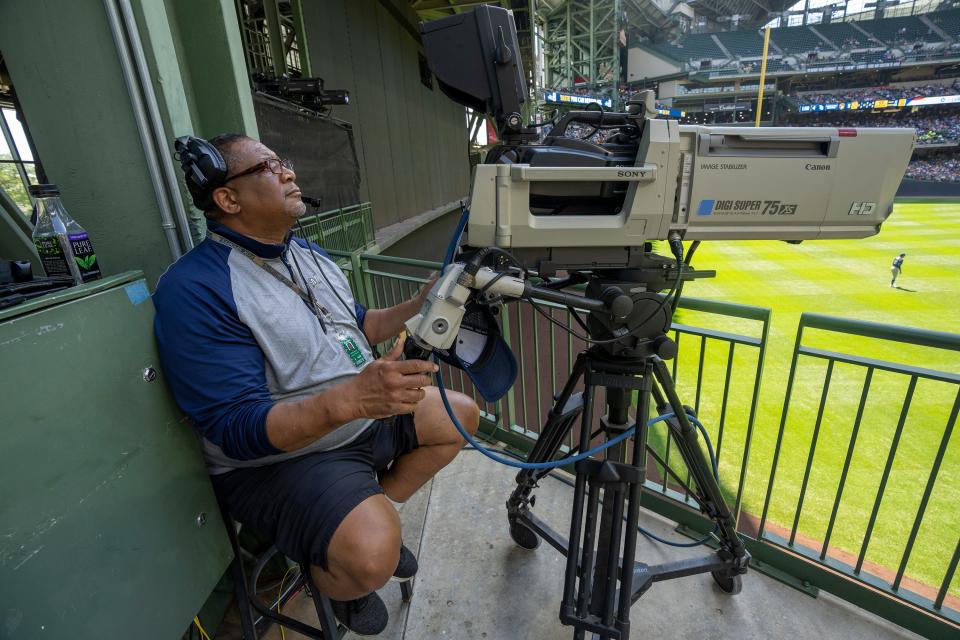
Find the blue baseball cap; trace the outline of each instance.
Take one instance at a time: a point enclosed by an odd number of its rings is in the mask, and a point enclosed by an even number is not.
[[[489,306],[471,302],[467,306],[457,337],[449,350],[434,351],[441,360],[466,372],[476,389],[487,402],[495,402],[502,398],[514,383],[518,370],[517,362],[512,351],[503,339],[495,316]]]

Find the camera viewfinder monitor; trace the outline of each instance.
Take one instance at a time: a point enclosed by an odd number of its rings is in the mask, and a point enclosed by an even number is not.
[[[515,26],[511,12],[499,7],[480,5],[473,11],[421,24],[421,37],[430,69],[435,75],[442,91],[453,100],[478,112],[492,114],[500,135],[522,131],[523,123],[520,115],[521,105],[526,101],[526,88]]]

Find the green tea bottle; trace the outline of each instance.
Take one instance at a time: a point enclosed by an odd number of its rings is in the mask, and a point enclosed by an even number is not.
[[[37,200],[38,216],[32,237],[41,259],[42,265],[48,276],[71,276],[78,285],[100,278],[102,274],[88,233],[67,212],[60,200],[60,193],[58,187],[52,184],[40,184],[30,186],[30,194]]]

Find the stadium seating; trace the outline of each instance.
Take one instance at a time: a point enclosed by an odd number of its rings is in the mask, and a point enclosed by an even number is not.
[[[884,56],[887,51],[875,51],[871,52],[860,52],[851,54],[851,61],[858,64],[870,64],[884,62],[885,60]]]
[[[763,38],[753,31],[749,30],[745,31],[719,32],[715,34],[720,41],[729,52],[734,55],[740,57],[754,57],[762,55],[763,42]]]
[[[907,16],[860,22],[860,26],[885,43],[892,45],[902,43],[911,43],[919,41],[934,42],[942,42],[943,38],[933,31],[916,16]]]
[[[841,22],[827,24],[815,25],[815,29],[821,34],[832,42],[838,47],[843,48],[863,48],[878,45],[866,36],[848,23]]]
[[[688,61],[690,58],[689,54],[685,50],[670,43],[645,43],[646,46],[656,52],[680,62]]]
[[[686,37],[676,44],[668,43],[646,43],[646,45],[656,51],[663,53],[677,61],[684,62],[695,60],[716,59],[727,59],[726,54],[716,45],[710,34],[694,34]]]
[[[878,49],[882,47],[899,45],[908,55],[929,54],[929,49],[919,52],[905,51],[916,42],[942,43],[945,39],[918,16],[908,16],[856,22],[857,28],[846,22],[777,28],[771,31],[771,41],[786,55],[800,55],[817,50],[828,53],[834,51],[833,47],[816,34],[821,34],[839,49]],[[762,54],[763,37],[754,30],[687,35],[675,43],[645,43],[646,46],[675,60],[695,64],[699,60],[718,60],[729,58],[715,43],[714,35],[735,58],[759,58]],[[960,40],[960,9],[925,14],[925,18],[956,40]],[[883,51],[864,55],[854,53],[853,62],[883,62]],[[874,36],[876,40],[866,35],[864,31]],[[930,55],[944,55],[936,52]]]
[[[912,159],[907,169],[906,176],[913,179],[937,182],[960,182],[960,156],[955,153],[944,153],[921,159]]]
[[[815,50],[818,46],[825,50],[832,49],[827,44],[807,27],[793,27],[791,28],[778,28],[771,30],[771,41],[775,43],[784,53],[801,53]]]
[[[929,20],[942,30],[956,39],[960,36],[960,8],[954,10],[937,12],[926,15]]]
[[[802,114],[798,113],[788,113],[784,115],[781,124],[789,126],[877,127],[913,127],[918,133],[918,144],[926,145],[935,144],[957,144],[960,140],[960,109],[953,106],[937,107],[925,107],[915,112],[904,110],[893,113],[881,113],[845,111],[823,112]]]
[[[782,59],[768,59],[767,64],[767,73],[775,73],[777,72],[791,69],[791,67],[784,63]]]
[[[697,34],[688,36],[677,45],[684,53],[686,59],[721,59],[727,57],[714,41],[711,36],[713,34]]]

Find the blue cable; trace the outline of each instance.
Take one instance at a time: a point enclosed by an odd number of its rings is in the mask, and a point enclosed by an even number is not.
[[[455,251],[461,236],[466,226],[469,216],[469,209],[464,206],[462,214],[445,254],[442,268],[446,268],[453,260]]]
[[[579,454],[558,460],[535,463],[531,462],[522,462],[498,456],[478,443],[462,426],[457,419],[447,397],[439,369],[435,374],[442,401],[450,419],[456,428],[468,443],[485,456],[504,465],[522,469],[540,470],[547,469],[555,469],[590,457],[620,443],[634,434],[636,427],[631,427],[611,440]],[[655,416],[647,422],[647,427],[675,417],[673,412]],[[712,447],[707,439],[711,461],[715,475],[718,473]],[[705,430],[696,418],[688,415],[688,419],[695,423],[705,436]],[[439,358],[434,353],[433,358],[438,367],[440,363]]]
[[[507,466],[523,469],[555,469],[590,457],[620,443],[634,434],[636,427],[632,427],[620,435],[585,452],[563,459],[538,463],[516,461],[498,456],[478,443],[459,423],[449,402],[439,369],[440,359],[434,352],[433,359],[438,368],[436,374],[437,384],[446,412],[457,430],[472,447],[490,459]],[[459,240],[466,226],[469,216],[469,208],[464,207],[462,214],[445,255],[441,271],[453,261]],[[690,543],[677,543],[665,540],[640,527],[637,529],[644,535],[659,542],[672,546],[681,547],[697,546],[707,541],[716,529],[716,525],[713,530],[701,539]],[[705,428],[695,417],[688,415],[688,419],[695,424],[705,439],[709,454],[714,475],[718,480],[718,466],[710,440]],[[651,418],[647,423],[648,427],[674,417],[675,413],[668,413]]]

